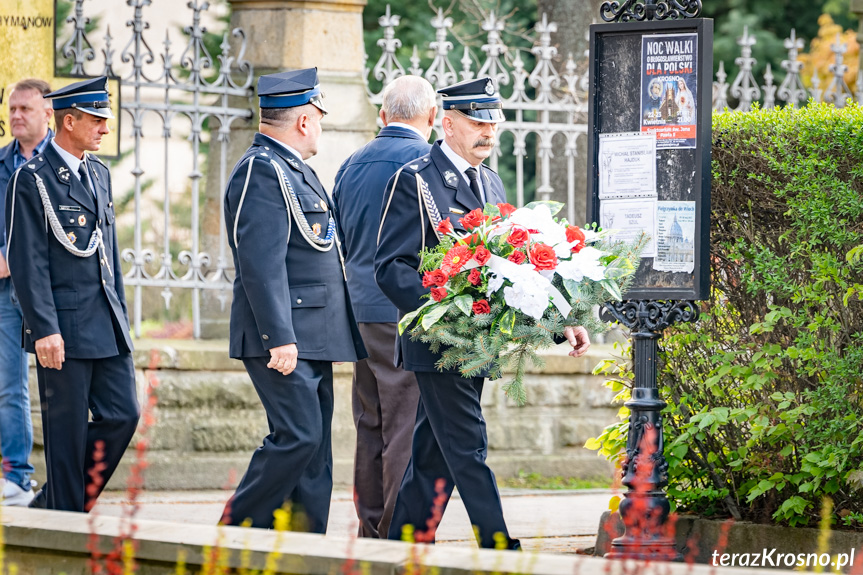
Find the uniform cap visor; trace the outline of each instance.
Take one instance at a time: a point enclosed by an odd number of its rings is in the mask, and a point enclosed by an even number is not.
[[[489,123],[500,123],[505,121],[505,117],[503,111],[498,108],[491,108],[487,109],[477,109],[473,110],[469,109],[465,110],[457,110],[457,111],[474,120]]]
[[[77,107],[76,109],[86,113],[100,118],[109,119],[114,119],[114,116],[110,108],[99,108],[99,109],[87,107]]]
[[[314,97],[308,102],[318,108],[324,115],[328,114],[328,111],[324,105],[321,97]]]

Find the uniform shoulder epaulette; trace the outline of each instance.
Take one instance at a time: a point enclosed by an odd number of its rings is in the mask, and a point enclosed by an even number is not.
[[[404,165],[403,168],[406,171],[410,173],[417,173],[421,171],[427,167],[431,164],[429,155],[425,155],[410,162]]]
[[[28,171],[34,173],[48,165],[48,164],[41,155],[28,161],[21,165],[19,169]]]

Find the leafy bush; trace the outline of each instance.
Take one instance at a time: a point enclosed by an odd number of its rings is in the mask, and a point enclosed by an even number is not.
[[[833,524],[863,529],[863,284],[863,157],[863,109],[855,104],[841,110],[812,103],[800,110],[791,108],[714,115],[713,168],[711,231],[712,296],[703,304],[700,323],[673,326],[661,341],[659,385],[669,404],[664,413],[666,436],[665,455],[670,465],[669,496],[676,508],[713,516],[796,525],[816,524],[823,497],[833,499]],[[587,444],[612,459],[625,450],[627,422],[621,421]],[[623,362],[608,362],[599,370],[613,375],[612,384],[626,400],[632,376]]]

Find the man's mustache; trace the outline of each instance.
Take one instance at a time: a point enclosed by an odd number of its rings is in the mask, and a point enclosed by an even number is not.
[[[473,148],[484,147],[492,147],[496,144],[494,138],[481,138],[477,140],[473,143]]]

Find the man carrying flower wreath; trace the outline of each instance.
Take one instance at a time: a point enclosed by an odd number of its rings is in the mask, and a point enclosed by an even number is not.
[[[481,222],[472,222],[486,204],[508,206],[503,185],[497,174],[482,164],[494,149],[497,124],[503,121],[502,102],[490,77],[453,84],[438,91],[442,95],[444,139],[435,143],[430,153],[407,164],[390,179],[384,199],[375,262],[375,277],[379,287],[405,316],[421,306],[430,289],[435,301],[445,297],[445,277],[439,282],[418,272],[422,265],[418,253],[438,244],[443,234],[455,230],[466,234]],[[486,463],[488,441],[480,402],[485,373],[465,378],[457,369],[441,371],[435,366],[441,355],[432,352],[428,344],[412,340],[407,330],[398,339],[395,362],[416,373],[420,394],[411,459],[401,485],[388,535],[389,539],[401,539],[413,529],[414,541],[433,543],[435,530],[454,486],[458,488],[482,548],[520,549],[519,541],[509,536],[494,475]],[[483,252],[459,246],[450,250],[441,266],[440,274],[460,271],[471,258],[483,258]],[[582,356],[590,346],[587,331],[580,327],[566,327],[565,336],[573,347],[572,356]]]

